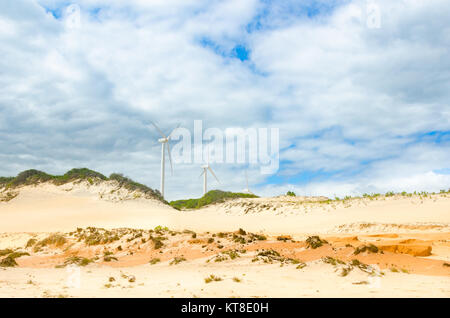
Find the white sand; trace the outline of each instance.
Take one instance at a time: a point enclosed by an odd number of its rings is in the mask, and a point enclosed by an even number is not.
[[[268,234],[291,234],[343,232],[338,227],[342,225],[357,223],[418,224],[423,223],[450,226],[450,194],[439,194],[425,198],[416,197],[412,198],[397,196],[375,200],[359,199],[329,204],[321,203],[301,203],[286,197],[265,199],[241,199],[193,211],[180,212],[156,200],[130,199],[133,194],[117,196],[113,198],[107,197],[114,186],[106,184],[100,186],[78,185],[74,188],[72,184],[61,187],[47,184],[36,187],[23,187],[16,198],[8,202],[0,202],[0,232],[40,232],[71,231],[78,227],[85,227],[89,226],[109,228],[127,227],[140,228],[151,228],[160,225],[179,230],[189,229],[201,232],[208,231],[232,231],[240,227],[253,232],[264,232]],[[262,204],[270,208],[261,209]],[[350,232],[356,230],[349,227]],[[375,232],[383,229],[375,228]]]

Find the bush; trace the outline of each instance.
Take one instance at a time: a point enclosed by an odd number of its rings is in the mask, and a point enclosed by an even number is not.
[[[0,250],[0,257],[3,256],[13,253],[13,250],[9,249],[2,249],[4,250]]]
[[[379,251],[378,247],[372,244],[368,244],[370,245],[364,245],[359,247],[355,249],[354,254],[357,255],[361,253],[366,252],[366,251],[372,253],[378,253]]]
[[[205,283],[209,283],[215,281],[222,281],[222,278],[216,276],[212,274],[209,277],[205,278]]]
[[[18,265],[14,258],[8,256],[1,261],[0,262],[0,267],[14,267]]]
[[[117,173],[112,173],[109,178],[110,180],[114,180],[118,182],[120,186],[130,191],[135,191],[137,190],[142,192],[145,194],[158,199],[159,200],[167,203],[162,197],[159,191],[158,190],[154,190],[142,184],[136,182],[129,178]]]
[[[318,236],[310,236],[312,237],[308,237],[306,241],[308,249],[309,248],[315,249],[320,247],[324,244],[328,244],[329,243],[325,240],[320,239],[320,237]]]
[[[186,209],[198,209],[202,207],[210,204],[223,202],[228,199],[241,198],[257,198],[258,196],[252,194],[240,193],[227,192],[219,190],[212,190],[207,192],[204,196],[198,199],[194,199],[171,201],[170,204],[171,206],[179,210]]]
[[[92,260],[84,257],[74,256],[73,256],[66,259],[64,265],[68,265],[72,264],[80,266],[86,266],[92,262],[94,261]]]
[[[296,194],[292,191],[289,191],[285,194],[288,196],[294,196],[295,198]]]
[[[186,261],[186,259],[185,258],[181,256],[182,257],[176,257],[168,264],[171,265],[176,265],[184,261]]]

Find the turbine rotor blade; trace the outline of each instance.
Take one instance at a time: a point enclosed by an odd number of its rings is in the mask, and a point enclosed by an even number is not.
[[[179,128],[181,124],[179,124],[175,127],[177,128],[174,128],[167,138],[170,140],[171,137],[175,130]]]
[[[152,121],[151,122],[151,123],[157,130],[161,135],[163,138],[167,138],[166,136],[158,126]]]
[[[205,169],[204,168],[202,172],[199,176],[199,178],[205,173]]]
[[[210,166],[208,166],[208,169],[210,172],[218,182],[219,183],[220,183],[219,179],[217,177],[214,173]]]

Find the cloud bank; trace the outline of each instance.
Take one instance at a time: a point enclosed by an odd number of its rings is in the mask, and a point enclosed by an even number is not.
[[[17,0],[0,2],[0,175],[13,175],[30,167],[58,174],[74,167],[89,167],[104,173],[121,172],[154,188],[159,186],[160,147],[156,145],[157,133],[149,124],[152,119],[168,132],[179,123],[186,128],[192,128],[194,120],[201,119],[205,128],[250,127],[276,127],[280,129],[280,170],[273,176],[260,175],[258,167],[226,164],[213,166],[223,184],[210,186],[237,191],[245,187],[244,168],[248,169],[250,186],[257,194],[278,195],[290,188],[301,194],[343,195],[372,192],[428,190],[433,191],[450,188],[450,8],[445,0],[374,1],[380,13],[379,28],[370,25],[367,1],[190,1],[182,0],[113,2],[102,0],[61,1],[57,0]],[[202,194],[201,168],[195,165],[181,164],[174,167],[174,175],[166,179],[166,194],[169,199],[197,196]],[[73,20],[67,9],[72,3],[80,8],[79,20]]]

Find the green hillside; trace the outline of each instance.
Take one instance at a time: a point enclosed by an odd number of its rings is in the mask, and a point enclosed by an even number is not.
[[[35,185],[44,182],[51,182],[57,185],[61,185],[70,182],[78,180],[85,180],[92,184],[97,180],[114,180],[118,182],[120,186],[132,191],[138,190],[166,203],[162,198],[159,191],[150,188],[145,185],[136,182],[120,174],[115,173],[111,174],[109,178],[98,172],[85,168],[74,168],[62,175],[51,175],[41,171],[33,169],[24,171],[20,173],[15,177],[0,177],[0,187],[12,188],[24,185]]]
[[[223,202],[228,199],[241,198],[257,198],[258,196],[252,194],[228,192],[219,190],[212,190],[207,192],[204,196],[198,199],[192,199],[171,201],[170,205],[176,209],[180,210],[185,209],[197,209],[210,204]]]

